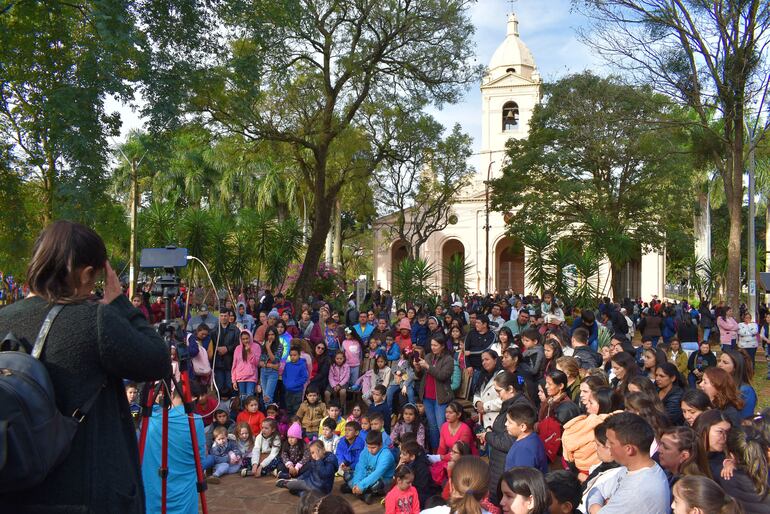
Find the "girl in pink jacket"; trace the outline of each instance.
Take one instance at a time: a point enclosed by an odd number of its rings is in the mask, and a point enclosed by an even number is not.
[[[720,341],[722,348],[722,350],[734,348],[737,337],[738,328],[738,322],[734,319],[732,308],[727,307],[723,314],[717,317],[717,323],[720,333]]]
[[[339,349],[334,356],[334,361],[330,367],[328,377],[329,384],[325,394],[325,400],[328,407],[333,396],[338,397],[340,406],[344,410],[346,403],[346,390],[350,375],[349,368],[346,362],[345,352]]]
[[[240,335],[240,344],[234,349],[233,361],[231,375],[233,386],[239,393],[242,405],[247,397],[254,395],[258,378],[258,365],[261,354],[261,349],[259,345],[253,341],[252,333],[244,328]]]

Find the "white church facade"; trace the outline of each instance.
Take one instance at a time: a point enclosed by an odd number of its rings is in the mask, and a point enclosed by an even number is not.
[[[471,182],[462,192],[453,207],[457,222],[431,235],[420,249],[420,256],[430,262],[436,270],[436,289],[440,291],[445,279],[442,268],[454,254],[462,254],[470,266],[467,284],[471,291],[485,293],[510,289],[517,293],[530,293],[524,271],[526,250],[506,232],[507,226],[503,213],[488,210],[486,181],[501,176],[506,157],[505,144],[511,138],[527,138],[532,112],[541,98],[542,81],[531,52],[519,37],[518,20],[513,13],[508,16],[506,38],[493,54],[481,85],[481,108],[482,122],[481,145],[476,173]],[[619,297],[663,297],[665,282],[665,256],[656,252],[640,256],[626,266],[622,277],[616,277],[615,283],[621,285],[620,291],[604,290],[605,295]],[[374,225],[374,282],[384,289],[392,289],[392,272],[406,256],[405,243],[393,239],[388,222],[392,215],[379,218]],[[602,274],[610,272],[605,265]]]

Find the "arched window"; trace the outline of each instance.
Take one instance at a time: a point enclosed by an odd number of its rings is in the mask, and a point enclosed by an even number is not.
[[[519,119],[519,109],[517,103],[510,101],[504,104],[502,112],[502,123],[503,131],[509,131],[514,130],[518,127]]]

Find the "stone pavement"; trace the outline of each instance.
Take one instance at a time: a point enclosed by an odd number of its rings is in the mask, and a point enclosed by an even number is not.
[[[209,484],[207,492],[207,501],[210,514],[295,514],[299,498],[292,495],[285,489],[274,487],[275,479],[271,477],[264,477],[256,479],[252,477],[243,478],[238,475],[230,475],[222,478],[221,484]],[[351,504],[356,513],[369,514],[380,514],[384,512],[384,507],[378,503],[370,506],[351,495],[344,495]],[[339,494],[339,487],[342,482],[341,477],[335,480],[334,494]]]

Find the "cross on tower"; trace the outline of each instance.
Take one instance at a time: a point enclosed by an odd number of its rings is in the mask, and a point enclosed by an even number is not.
[[[509,13],[513,13],[514,11],[514,5],[517,0],[507,0],[509,5]]]

